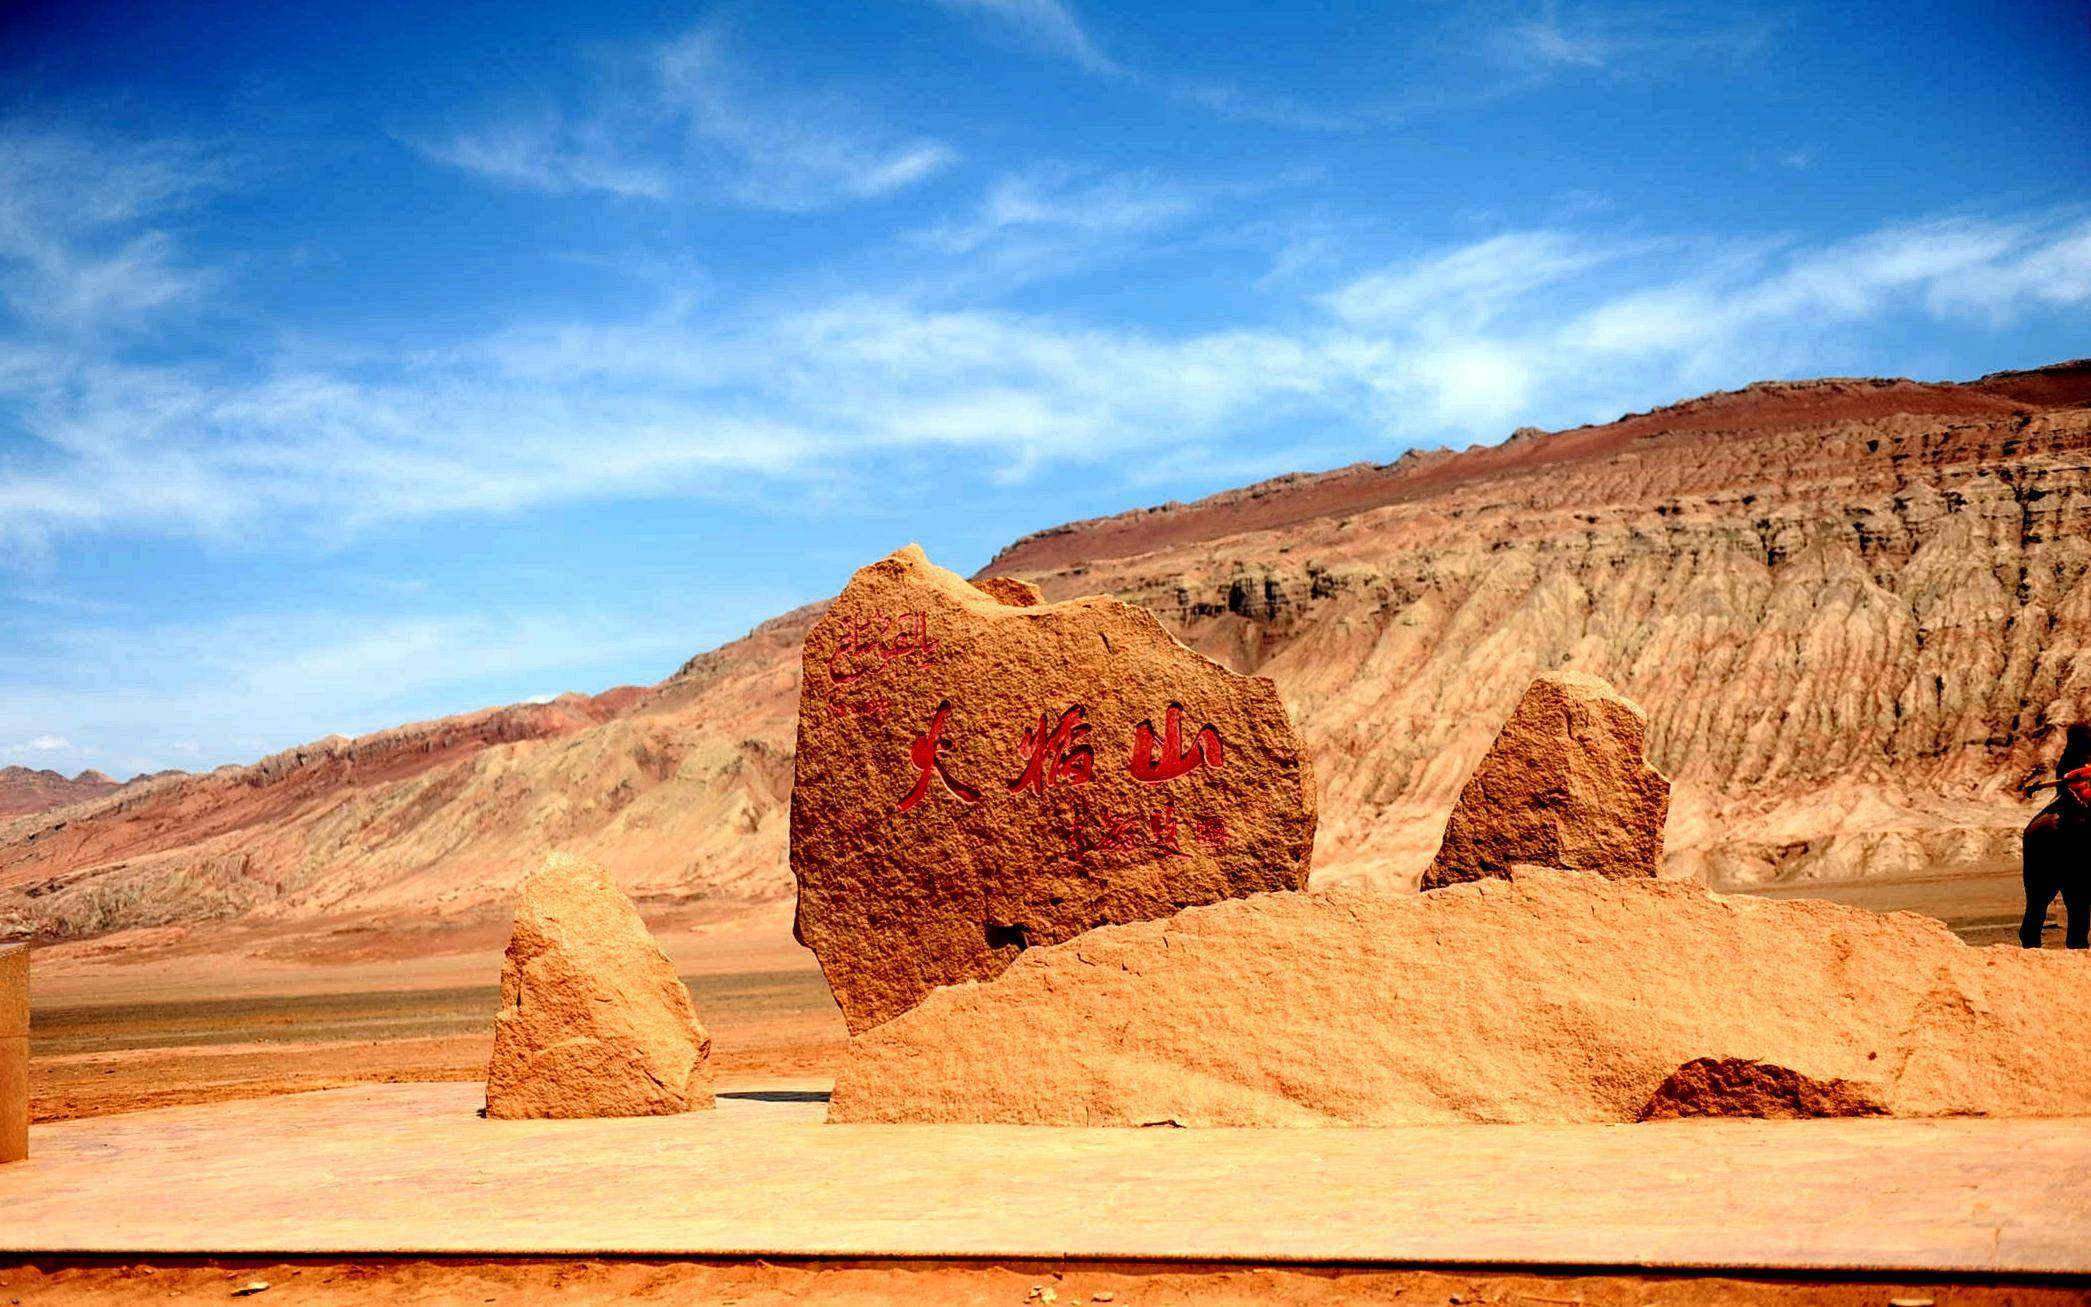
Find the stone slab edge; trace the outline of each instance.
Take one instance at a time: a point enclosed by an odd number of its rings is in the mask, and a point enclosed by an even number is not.
[[[2080,1279],[2091,1272],[2091,1257],[2076,1265],[2028,1261],[1949,1261],[1781,1258],[1714,1260],[1654,1257],[1625,1261],[1614,1259],[1473,1257],[1456,1246],[1405,1253],[1367,1253],[1335,1248],[1304,1253],[1276,1248],[1161,1252],[1137,1247],[1029,1245],[947,1246],[930,1243],[914,1246],[837,1242],[815,1246],[691,1242],[609,1241],[587,1244],[473,1242],[448,1245],[366,1243],[196,1246],[139,1241],[118,1245],[0,1244],[0,1256],[17,1254],[87,1258],[166,1256],[241,1259],[292,1257],[368,1256],[479,1259],[522,1256],[578,1259],[596,1256],[738,1260],[774,1259],[872,1261],[1045,1261],[1083,1263],[1242,1266],[1326,1266],[1529,1271],[1562,1269],[1585,1273],[1680,1272],[1698,1274],[1800,1272],[1808,1275],[2003,1276],[2015,1279]]]

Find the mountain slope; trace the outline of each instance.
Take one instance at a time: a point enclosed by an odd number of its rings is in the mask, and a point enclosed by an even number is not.
[[[2091,362],[1949,385],[1870,380],[1769,383],[1554,435],[1525,431],[1501,445],[1284,478],[1204,500],[1058,528],[1012,544],[986,571],[1034,580],[1054,599],[1105,590],[1150,607],[1195,648],[1276,679],[1314,753],[1323,791],[1316,878],[1412,879],[1428,858],[1458,786],[1533,673],[1570,664],[1610,677],[1650,709],[1653,753],[1676,781],[1669,869],[1724,884],[1858,875],[2008,859],[2027,810],[2010,786],[2036,764],[2059,724],[2091,712]],[[495,710],[294,750],[251,767],[149,781],[102,800],[0,824],[0,932],[150,945],[209,920],[300,944],[497,921],[520,870],[550,846],[599,857],[659,916],[702,918],[767,911],[790,897],[782,817],[790,780],[798,647],[817,609],[780,617],[652,687]]]

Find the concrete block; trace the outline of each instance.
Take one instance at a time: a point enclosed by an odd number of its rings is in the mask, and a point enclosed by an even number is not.
[[[0,1038],[0,1163],[22,1160],[28,1156],[29,1089],[28,1084],[28,1040],[26,1036]]]
[[[30,949],[26,944],[0,945],[0,1038],[26,1037],[29,1032],[29,993],[28,986]]]

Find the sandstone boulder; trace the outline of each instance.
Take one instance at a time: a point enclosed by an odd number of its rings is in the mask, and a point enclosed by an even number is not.
[[[688,992],[629,900],[600,866],[556,853],[524,880],[502,972],[501,1003],[487,1085],[487,1114],[499,1118],[573,1118],[662,1115],[713,1106],[708,1067],[710,1040],[698,1021]]]
[[[1237,675],[1184,647],[1147,611],[1103,596],[1045,604],[1034,588],[1000,581],[973,586],[910,547],[860,571],[805,641],[791,823],[791,859],[798,886],[797,937],[815,952],[853,1032],[903,1013],[939,986],[995,977],[1028,947],[1059,942],[1106,923],[1138,921],[1234,896],[1305,886],[1316,818],[1310,764],[1270,680]]]
[[[1438,854],[1421,879],[1424,890],[1490,876],[1507,876],[1520,863],[1630,877],[1659,875],[1670,789],[1668,780],[1645,760],[1646,718],[1641,708],[1598,677],[1569,671],[1542,675],[1533,682],[1464,787],[1448,821]]]
[[[1634,1122],[1683,1065],[1701,1058],[1766,1063],[1899,1116],[2091,1114],[2091,1044],[2071,1034],[2070,1015],[2091,1010],[2091,970],[2079,955],[1967,947],[1935,920],[1813,901],[1718,896],[1692,883],[1528,871],[1421,894],[1349,886],[1310,894],[1271,894],[1097,931],[1052,948],[1031,950],[996,981],[941,990],[909,1013],[851,1040],[832,1098],[830,1120],[1141,1126],[1397,1125],[1458,1122]]]

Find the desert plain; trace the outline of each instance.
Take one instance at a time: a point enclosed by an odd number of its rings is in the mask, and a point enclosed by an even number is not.
[[[306,963],[282,956],[265,963],[241,953],[173,952],[140,962],[39,960],[34,983],[31,1083],[33,1121],[44,1122],[133,1110],[359,1084],[481,1079],[490,1053],[503,935],[490,930],[459,933],[440,950],[386,958],[379,947],[350,960],[329,952]],[[703,928],[656,928],[655,935],[678,965],[714,1039],[714,1066],[733,1080],[832,1078],[849,1035],[813,956],[790,939],[788,919],[774,919]],[[1910,911],[1940,918],[1972,945],[2007,942],[2016,930],[2022,897],[2015,867],[1953,870],[1851,884],[1759,891],[1768,897],[1817,896],[1878,911]]]

